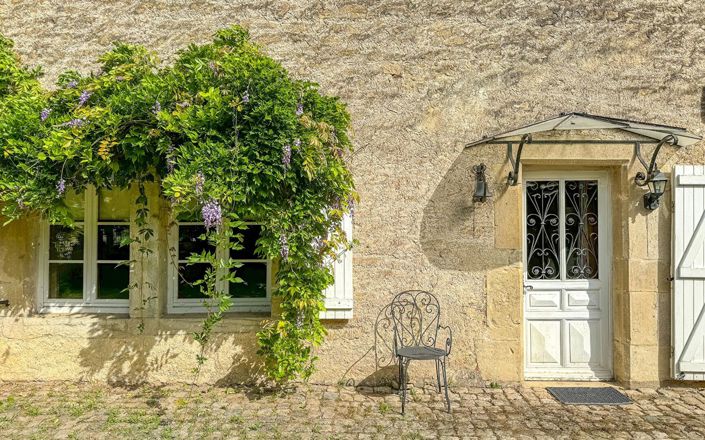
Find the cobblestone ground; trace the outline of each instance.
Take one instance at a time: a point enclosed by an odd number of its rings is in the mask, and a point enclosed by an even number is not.
[[[302,385],[286,392],[275,392],[246,388],[203,388],[184,386],[121,388],[83,384],[49,383],[0,383],[0,439],[65,438],[72,439],[154,438],[341,439],[427,439],[506,438],[705,438],[705,390],[678,388],[626,391],[634,403],[624,406],[569,406],[558,403],[542,388],[507,388],[501,389],[455,388],[452,394],[453,413],[445,413],[441,397],[430,389],[412,391],[406,416],[401,416],[399,398],[390,391],[378,393],[351,388]]]

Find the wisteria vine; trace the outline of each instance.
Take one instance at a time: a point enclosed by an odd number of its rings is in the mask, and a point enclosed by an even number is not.
[[[236,26],[217,32],[212,43],[184,48],[171,66],[161,67],[155,54],[137,45],[119,44],[99,58],[100,70],[85,76],[71,70],[60,75],[55,89],[47,90],[37,81],[41,71],[22,66],[10,40],[0,36],[0,209],[7,222],[37,211],[54,223],[72,224],[63,196],[69,189],[80,191],[91,185],[101,188],[124,188],[131,184],[157,183],[174,216],[189,215],[202,218],[210,241],[237,248],[242,245],[242,228],[253,221],[263,225],[256,252],[265,258],[279,259],[276,294],[281,300],[279,317],[259,331],[258,341],[269,378],[280,381],[309,376],[313,370],[313,347],[321,342],[326,332],[317,318],[323,307],[323,291],[333,280],[329,263],[343,247],[350,246],[341,227],[342,216],[352,211],[357,198],[347,160],[352,147],[348,134],[350,121],[344,105],[336,98],[320,94],[316,84],[292,79],[284,68],[250,41],[246,30]],[[201,330],[193,335],[202,347],[199,362],[205,361],[205,348],[213,329],[231,305],[228,295],[215,289],[218,274],[214,268],[198,283],[211,302]],[[212,253],[191,256],[191,262],[210,262],[212,267],[227,268],[227,280],[237,280],[237,265]],[[147,201],[142,190],[139,201],[147,213]]]

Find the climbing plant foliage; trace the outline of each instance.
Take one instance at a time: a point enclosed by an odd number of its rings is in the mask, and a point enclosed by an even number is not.
[[[210,44],[190,46],[179,52],[173,64],[164,67],[153,53],[141,46],[119,43],[98,59],[100,71],[85,76],[71,70],[61,74],[54,89],[44,89],[39,81],[40,70],[22,66],[10,40],[0,36],[0,207],[7,222],[35,212],[56,223],[73,224],[63,197],[67,190],[83,191],[89,184],[99,188],[139,187],[138,209],[140,234],[131,240],[143,243],[153,235],[145,225],[149,210],[144,185],[158,184],[163,203],[170,208],[173,217],[201,217],[208,228],[207,238],[214,243],[225,243],[232,248],[241,248],[245,221],[262,223],[262,234],[257,243],[257,254],[279,261],[275,296],[280,299],[281,316],[259,331],[258,341],[269,377],[279,382],[310,375],[313,367],[313,347],[322,342],[325,332],[319,321],[324,289],[332,283],[331,262],[348,244],[340,223],[344,214],[351,212],[356,199],[352,177],[347,165],[351,151],[348,113],[338,98],[321,95],[316,84],[291,78],[286,70],[249,40],[247,31],[237,26],[218,31]],[[213,269],[197,282],[207,297],[207,316],[194,338],[205,348],[212,330],[232,303],[227,294],[215,288],[220,277],[238,283],[238,264],[213,252],[190,256],[192,262],[210,262]],[[198,358],[199,364],[206,360],[203,349]]]

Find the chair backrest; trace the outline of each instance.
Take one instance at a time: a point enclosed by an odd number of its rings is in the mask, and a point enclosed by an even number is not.
[[[429,292],[417,290],[409,290],[396,295],[389,306],[394,325],[394,342],[395,348],[414,346],[435,347],[440,323],[440,305],[436,297]]]

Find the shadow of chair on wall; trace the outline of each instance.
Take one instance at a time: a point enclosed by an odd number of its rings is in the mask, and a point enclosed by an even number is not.
[[[373,330],[374,334],[373,345],[356,361],[351,365],[347,369],[339,383],[346,386],[365,387],[369,388],[382,386],[391,387],[397,387],[398,373],[397,360],[394,353],[393,344],[394,333],[393,324],[391,313],[391,305],[389,304],[380,310],[375,319]],[[370,358],[370,355],[373,362],[372,368],[373,372],[358,382],[351,378],[347,378],[349,372],[364,360]]]

